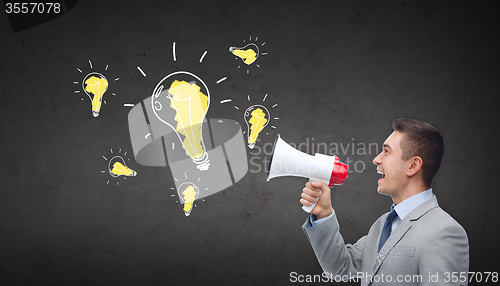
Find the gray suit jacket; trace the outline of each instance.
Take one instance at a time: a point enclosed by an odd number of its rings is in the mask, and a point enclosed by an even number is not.
[[[344,243],[343,239],[339,232],[339,225],[335,215],[328,220],[318,225],[307,228],[309,221],[303,225],[303,229],[313,248],[319,262],[324,271],[331,275],[339,277],[345,275],[357,276],[362,285],[467,285],[468,279],[467,275],[469,264],[469,247],[467,235],[463,227],[447,213],[438,206],[437,200],[435,195],[410,212],[396,227],[380,251],[377,253],[381,231],[388,213],[381,216],[372,226],[367,235],[362,237],[353,245]]]

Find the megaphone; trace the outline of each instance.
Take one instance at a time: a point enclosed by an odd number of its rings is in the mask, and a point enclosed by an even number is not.
[[[337,156],[330,156],[323,154],[317,153],[313,156],[302,152],[294,148],[284,141],[278,133],[275,141],[267,170],[267,182],[272,178],[286,176],[295,176],[309,178],[310,181],[322,181],[330,187],[337,185],[342,185],[347,177],[348,173],[348,166],[340,161]],[[310,213],[317,203],[315,203],[311,206],[302,206],[303,210]]]

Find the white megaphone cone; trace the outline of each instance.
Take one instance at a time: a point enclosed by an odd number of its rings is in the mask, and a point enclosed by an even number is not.
[[[338,156],[330,156],[318,153],[313,156],[302,152],[294,148],[285,142],[278,133],[276,138],[267,171],[267,182],[272,178],[284,176],[295,176],[309,178],[310,181],[322,181],[331,188],[334,185],[342,185],[347,177],[348,173],[348,166],[340,162]],[[303,206],[304,211],[310,213],[317,203],[310,206]]]

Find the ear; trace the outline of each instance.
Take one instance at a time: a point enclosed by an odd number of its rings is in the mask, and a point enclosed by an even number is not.
[[[419,156],[415,156],[411,158],[408,161],[410,164],[407,170],[407,176],[411,177],[412,176],[416,174],[419,170],[421,170],[423,164],[423,160]]]

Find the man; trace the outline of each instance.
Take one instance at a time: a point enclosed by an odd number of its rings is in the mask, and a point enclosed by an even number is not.
[[[467,285],[468,279],[467,275],[469,263],[469,247],[466,231],[450,215],[440,208],[431,188],[432,181],[440,167],[444,151],[443,137],[438,130],[426,122],[402,118],[394,120],[393,125],[394,132],[387,138],[383,145],[383,150],[373,161],[382,177],[378,182],[378,192],[392,197],[393,203],[390,213],[384,214],[373,224],[368,233],[353,244],[345,244],[339,232],[339,225],[331,204],[330,189],[322,182],[308,182],[303,190],[300,202],[306,206],[318,202],[303,226],[305,232],[324,271],[337,281],[342,277],[347,279],[355,277],[364,285]]]

